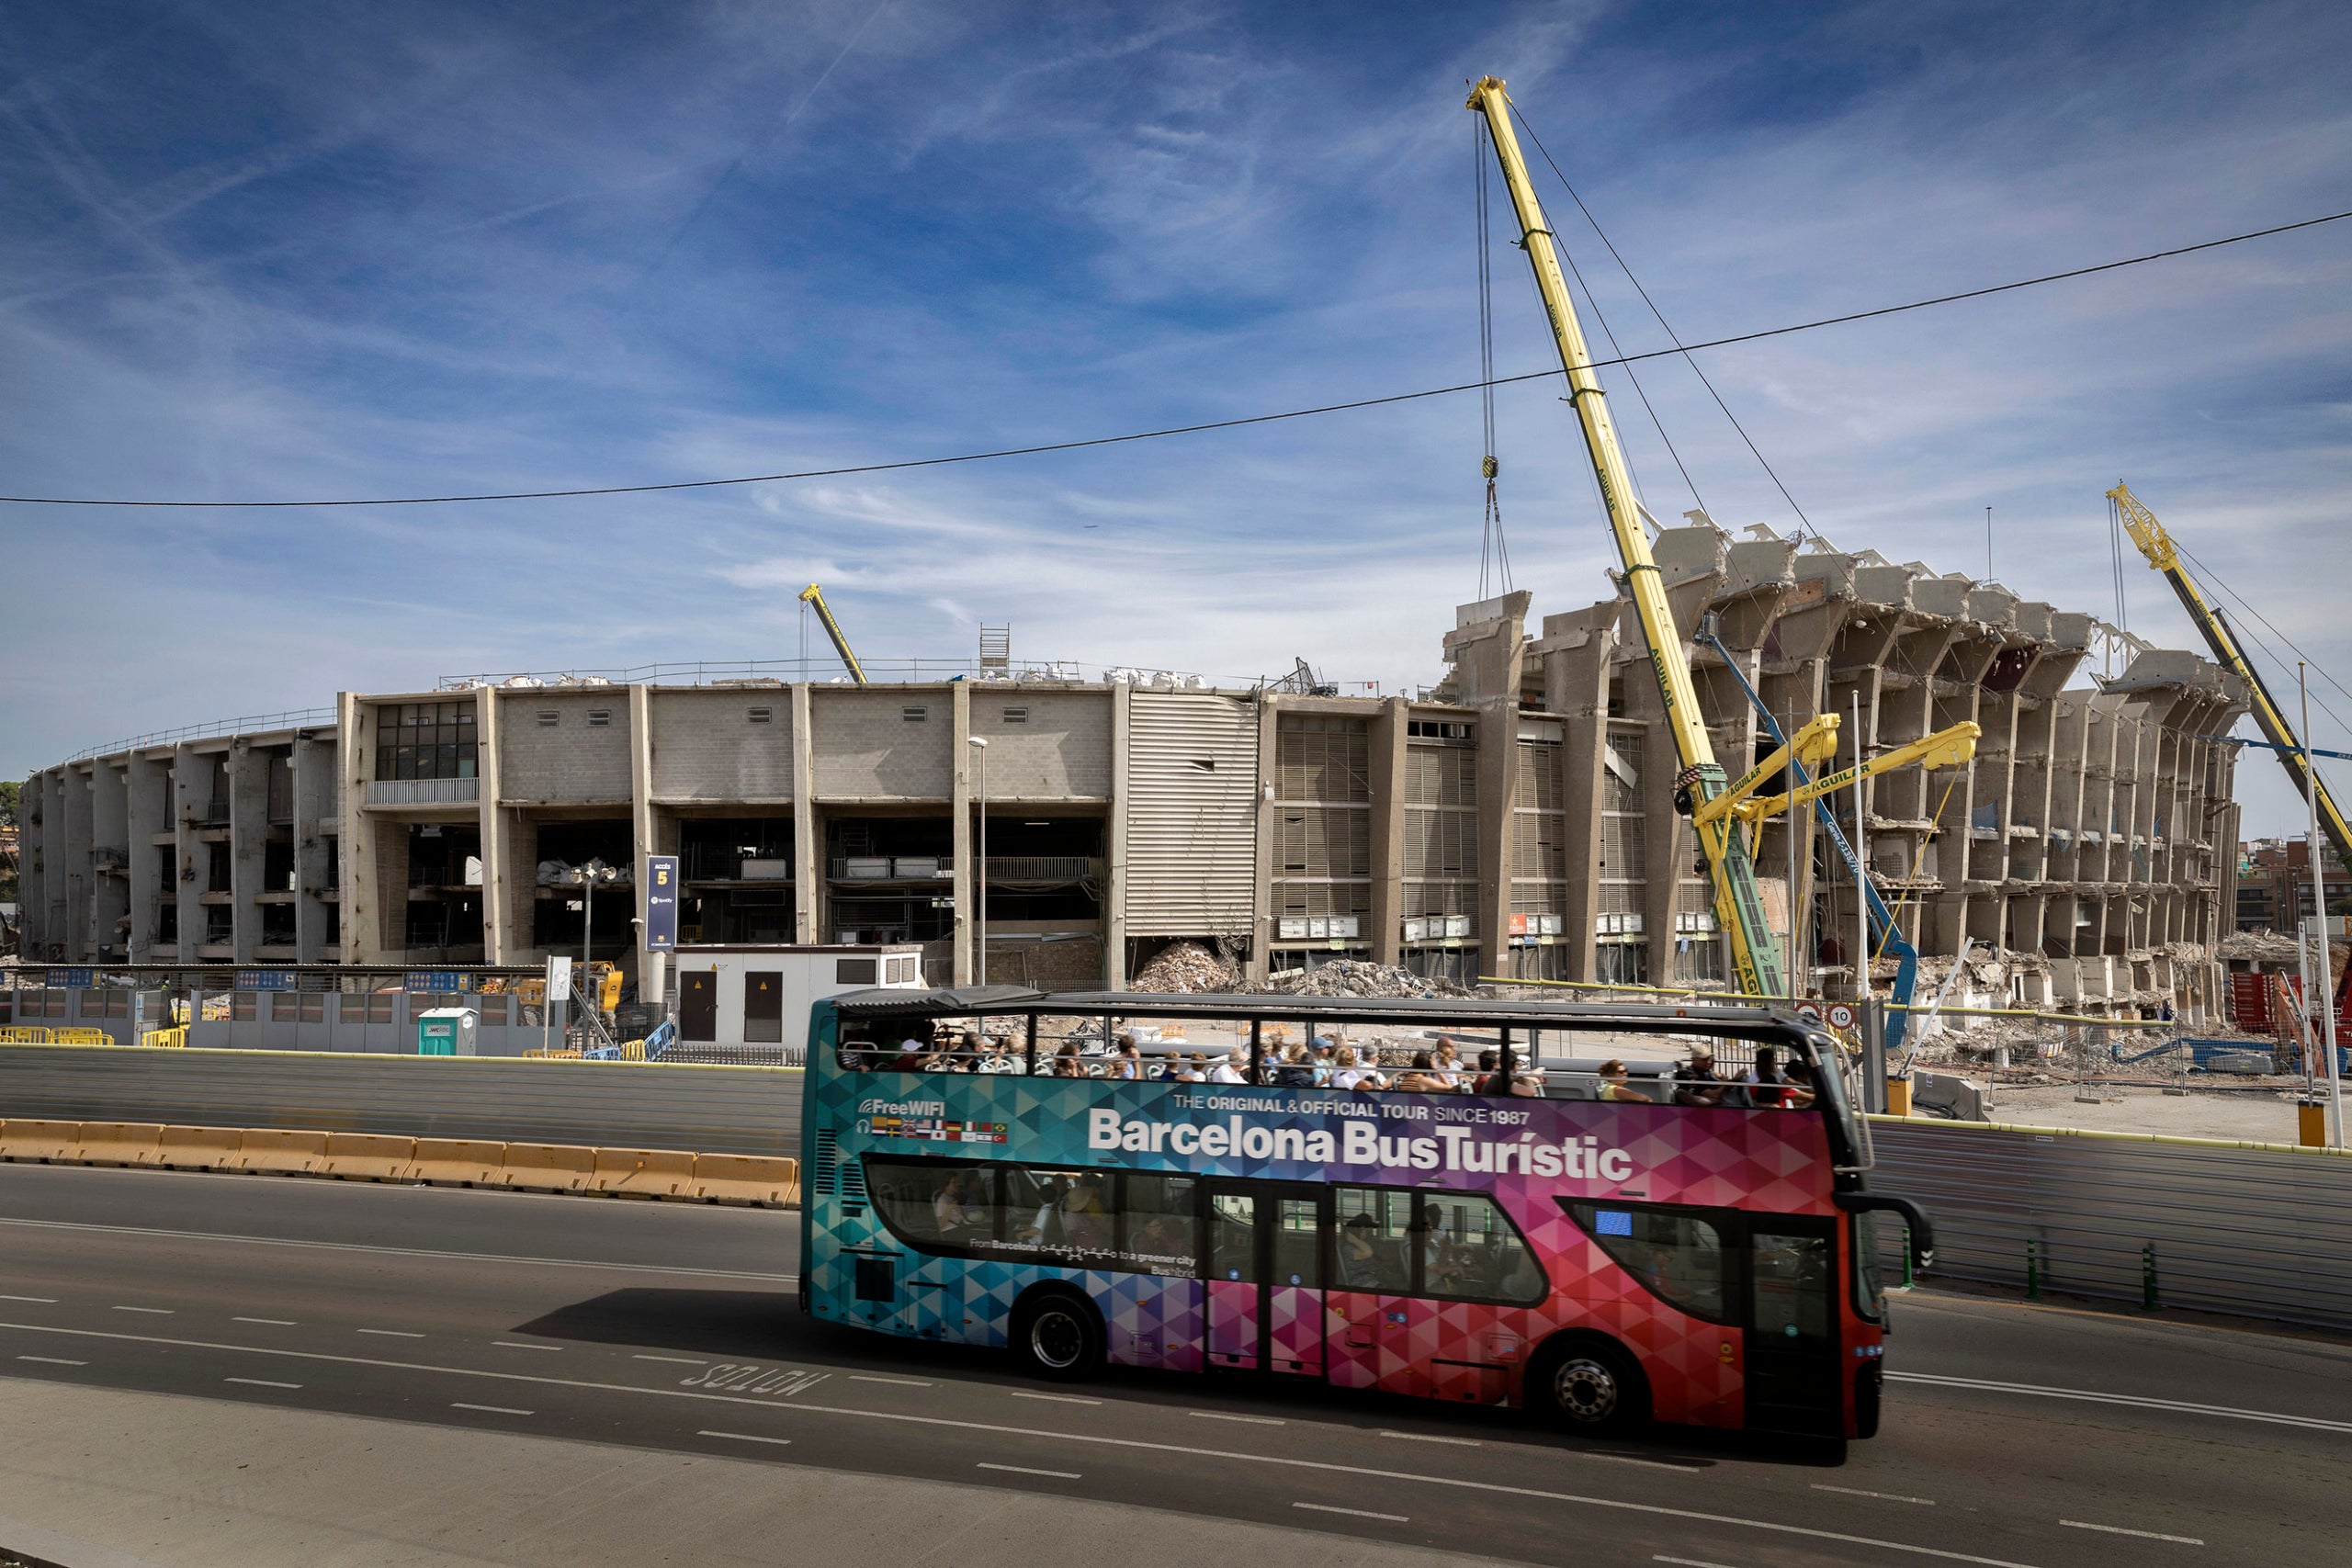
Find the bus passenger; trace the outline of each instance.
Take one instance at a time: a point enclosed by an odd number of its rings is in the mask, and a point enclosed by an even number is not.
[[[1295,1043],[1284,1047],[1280,1064],[1273,1070],[1272,1080],[1275,1086],[1296,1089],[1316,1088],[1316,1072],[1308,1059],[1306,1048],[1301,1044]]]
[[[1112,1068],[1111,1077],[1123,1081],[1133,1081],[1142,1078],[1142,1067],[1136,1043],[1132,1034],[1121,1034],[1117,1057]]]
[[[1193,1052],[1185,1068],[1177,1075],[1177,1081],[1192,1083],[1205,1083],[1209,1077],[1204,1053]]]
[[[1376,1054],[1367,1047],[1340,1047],[1338,1052],[1331,1087],[1337,1089],[1353,1091],[1384,1089],[1387,1087],[1386,1080],[1363,1059],[1369,1056],[1376,1062]]]
[[[1498,1072],[1499,1054],[1497,1050],[1482,1050],[1478,1057],[1478,1076],[1474,1086],[1474,1092],[1482,1095],[1497,1095],[1508,1093],[1509,1086]]]
[[[1411,1067],[1395,1080],[1394,1087],[1397,1091],[1418,1093],[1449,1092],[1452,1086],[1435,1072],[1432,1054],[1427,1050],[1414,1053]]]
[[[1359,1213],[1350,1218],[1340,1228],[1337,1251],[1339,1270],[1342,1288],[1366,1290],[1378,1288],[1381,1278],[1380,1259],[1374,1244],[1377,1224],[1370,1214]]]
[[[1247,1084],[1248,1053],[1242,1047],[1235,1047],[1222,1062],[1208,1074],[1208,1081],[1219,1084]]]
[[[930,1048],[928,1025],[913,1025],[901,1042],[899,1055],[887,1070],[897,1072],[914,1073],[922,1071]]]
[[[1621,1060],[1611,1059],[1602,1063],[1599,1070],[1600,1081],[1598,1098],[1602,1101],[1625,1103],[1652,1103],[1649,1096],[1628,1086],[1626,1065]]]
[[[1792,1058],[1783,1071],[1783,1092],[1781,1103],[1787,1109],[1801,1109],[1812,1106],[1816,1099],[1816,1083],[1812,1066],[1801,1058]]]
[[[1731,1086],[1716,1073],[1712,1052],[1702,1046],[1692,1048],[1687,1066],[1677,1075],[1672,1103],[1691,1107],[1714,1107],[1722,1105]]]
[[[1780,1108],[1786,1104],[1789,1092],[1785,1079],[1776,1065],[1776,1052],[1770,1045],[1761,1045],[1756,1050],[1754,1064],[1743,1081],[1749,1106],[1759,1109]]]
[[[1463,1088],[1465,1075],[1458,1057],[1454,1043],[1449,1035],[1439,1034],[1431,1056],[1431,1066],[1449,1090],[1459,1090]]]
[[[1312,1065],[1316,1088],[1329,1088],[1337,1070],[1334,1042],[1329,1037],[1317,1036],[1314,1038]]]
[[[1093,1250],[1108,1246],[1111,1239],[1111,1221],[1102,1198],[1100,1175],[1090,1170],[1080,1174],[1060,1201],[1065,1243],[1080,1250]]]
[[[1514,1096],[1523,1097],[1543,1098],[1545,1092],[1545,1080],[1541,1071],[1523,1071],[1513,1075],[1510,1081],[1510,1093]]]

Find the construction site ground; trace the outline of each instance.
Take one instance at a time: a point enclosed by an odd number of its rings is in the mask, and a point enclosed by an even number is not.
[[[2292,1145],[2297,1139],[2296,1095],[2300,1080],[2262,1092],[2243,1089],[2207,1090],[2194,1087],[2185,1095],[2168,1094],[2160,1088],[2098,1084],[2082,1092],[2073,1083],[2041,1085],[2001,1084],[1995,1088],[1988,1117],[1997,1122]],[[2083,1092],[2096,1093],[2095,1101],[2077,1098]]]

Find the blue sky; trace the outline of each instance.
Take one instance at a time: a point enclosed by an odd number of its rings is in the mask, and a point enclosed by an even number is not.
[[[2079,265],[2352,207],[2352,13],[2330,6],[1022,6],[927,0],[796,5],[90,4],[0,20],[0,366],[8,491],[194,497],[387,494],[652,481],[887,460],[1208,420],[1470,379],[1476,367],[1468,76],[1498,73],[1680,334],[1696,340]],[[0,672],[0,773],[132,733],[479,671],[797,655],[800,584],[820,579],[868,658],[967,658],[979,621],[1012,623],[1015,656],[1251,676],[1305,654],[1334,678],[1398,689],[1432,681],[1453,604],[1477,592],[1479,413],[1471,397],[1107,450],[859,479],[580,501],[261,513],[0,509],[8,659]],[[2344,600],[2352,223],[2081,282],[1709,354],[1706,367],[1817,528],[1842,547],[1982,571],[1984,505],[1995,507],[1994,575],[2024,595],[2113,616],[2104,490],[2120,476],[2281,630],[2352,683]],[[1503,495],[1518,581],[1553,611],[1601,597],[1610,553],[1566,411],[1539,382],[1499,394]],[[1643,379],[1716,520],[1788,529],[1797,519],[1687,371],[1660,362]],[[1541,369],[1549,353],[1518,252],[1498,254],[1498,367]],[[1557,226],[1629,349],[1664,342],[1554,188]],[[1611,385],[1649,505],[1669,518],[1692,503],[1622,378]],[[2132,628],[2176,647],[2196,643],[2160,581],[2133,559],[2124,570]],[[2252,829],[2293,829],[2300,813],[2259,759],[2243,772]]]

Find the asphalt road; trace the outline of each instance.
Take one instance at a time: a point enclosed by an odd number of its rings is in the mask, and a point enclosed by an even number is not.
[[[1088,1505],[1530,1562],[1729,1568],[1809,1564],[2342,1564],[2352,1560],[2352,1345],[1922,1290],[1897,1301],[1884,1433],[1843,1450],[1679,1430],[1611,1445],[1566,1440],[1502,1413],[1321,1389],[1120,1371],[1081,1388],[1035,1384],[992,1354],[870,1337],[803,1321],[792,1303],[797,1214],[277,1179],[0,1165],[0,1380],[203,1400],[223,1428],[268,1413],[306,1412],[457,1429],[498,1442],[560,1439],[851,1479],[899,1478],[1013,1495],[1092,1519]],[[856,1555],[808,1540],[787,1562]],[[85,1469],[132,1461],[92,1450]]]

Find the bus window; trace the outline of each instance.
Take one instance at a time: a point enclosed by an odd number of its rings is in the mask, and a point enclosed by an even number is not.
[[[1322,1288],[1318,1201],[1312,1198],[1281,1198],[1275,1201],[1277,1227],[1273,1241],[1272,1282],[1283,1284],[1317,1289]]]
[[[1432,1296],[1525,1302],[1538,1300],[1546,1292],[1545,1278],[1521,1238],[1489,1197],[1478,1194],[1422,1192],[1422,1293]]]
[[[1818,1346],[1829,1341],[1834,1328],[1831,1239],[1827,1235],[1775,1233],[1759,1222],[1751,1237],[1749,1264],[1753,1295],[1753,1326],[1758,1332],[1799,1345]]]
[[[1164,1275],[1192,1277],[1196,1267],[1197,1250],[1193,1178],[1130,1172],[1124,1175],[1124,1261],[1128,1268]]]
[[[1856,1311],[1872,1323],[1884,1319],[1885,1299],[1878,1252],[1878,1237],[1872,1213],[1865,1211],[1852,1214],[1851,1244],[1854,1255]]]
[[[1048,1262],[1074,1258],[1096,1263],[1111,1251],[1114,1242],[1111,1173],[1084,1168],[1057,1169],[1016,1166],[1006,1168],[1004,1214],[1000,1236],[1014,1249],[1034,1249]]]
[[[1250,1193],[1216,1193],[1212,1198],[1210,1277],[1219,1280],[1251,1282],[1257,1281],[1255,1232],[1258,1198]]]
[[[1664,1210],[1578,1203],[1567,1205],[1572,1216],[1612,1260],[1632,1274],[1654,1294],[1685,1313],[1717,1323],[1732,1321],[1724,1301],[1724,1263],[1720,1234],[1713,1224],[1693,1214]]]
[[[1335,1273],[1332,1288],[1392,1294],[1411,1292],[1411,1213],[1413,1196],[1409,1192],[1343,1187],[1334,1190]]]
[[[912,1242],[939,1244],[958,1248],[987,1239],[994,1233],[994,1170],[983,1165],[927,1160],[870,1160],[867,1168],[868,1190],[890,1229]]]

